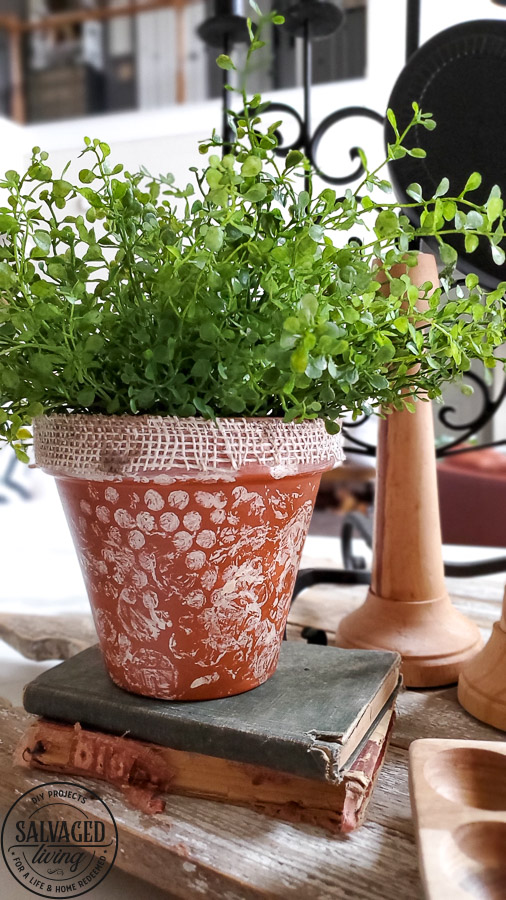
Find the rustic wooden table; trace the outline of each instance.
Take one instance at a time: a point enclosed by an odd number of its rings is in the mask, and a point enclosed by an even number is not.
[[[170,796],[164,814],[151,818],[126,807],[119,793],[99,782],[91,784],[111,806],[122,834],[116,867],[141,878],[172,896],[192,900],[252,900],[256,898],[293,898],[297,900],[421,900],[422,894],[409,798],[407,770],[409,742],[422,737],[504,740],[506,735],[472,719],[458,705],[455,687],[404,692],[398,699],[398,717],[391,745],[363,826],[352,835],[333,837],[313,827],[276,822],[253,812],[211,802]],[[295,602],[290,615],[289,638],[298,640],[303,626],[324,628],[332,638],[340,617],[362,602],[366,588],[323,586],[306,590]],[[449,580],[449,588],[456,606],[478,623],[486,636],[499,613],[505,579],[499,575],[478,578]],[[0,803],[6,809],[21,792],[40,783],[39,774],[13,768],[11,758],[13,745],[30,717],[14,708],[0,710]],[[340,565],[337,540],[309,538],[303,565]],[[111,897],[106,882],[92,893],[99,900]],[[17,897],[6,892],[6,884],[2,896]]]

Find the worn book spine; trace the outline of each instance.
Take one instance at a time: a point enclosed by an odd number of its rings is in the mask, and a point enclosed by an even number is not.
[[[339,784],[331,784],[282,773],[265,767],[237,762],[169,748],[132,739],[84,729],[78,724],[72,726],[41,719],[34,721],[23,735],[14,755],[15,765],[80,777],[98,778],[120,788],[128,804],[148,814],[162,813],[165,806],[163,794],[170,793],[203,798],[249,807],[275,818],[320,826],[332,832],[348,832],[354,830],[362,821],[369,798],[383,761],[394,718],[392,707],[382,717]]]

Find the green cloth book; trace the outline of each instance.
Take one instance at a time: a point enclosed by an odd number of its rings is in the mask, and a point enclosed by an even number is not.
[[[384,710],[390,706],[399,684],[400,657],[395,653],[384,651],[352,650],[294,642],[284,642],[278,669],[268,681],[251,691],[235,696],[210,701],[174,702],[141,697],[127,692],[114,685],[107,674],[98,646],[90,648],[40,675],[25,688],[24,705],[28,712],[51,719],[98,729],[112,734],[123,735],[181,750],[262,766],[303,777],[339,783],[344,767],[350,765]]]

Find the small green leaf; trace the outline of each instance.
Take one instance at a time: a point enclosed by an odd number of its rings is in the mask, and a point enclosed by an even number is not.
[[[95,176],[93,172],[89,169],[85,168],[79,172],[79,178],[82,183],[86,184],[90,184],[95,180]]]
[[[17,459],[21,462],[26,464],[30,461],[27,453],[23,450],[21,446],[17,445],[14,445],[14,448]]]
[[[93,403],[95,399],[95,390],[90,387],[86,387],[78,392],[77,397],[77,401],[80,406],[85,408],[90,407]]]
[[[299,150],[293,149],[288,152],[285,162],[285,168],[292,168],[296,166],[301,163],[304,158],[303,154]]]
[[[394,347],[390,342],[380,347],[376,354],[374,359],[375,365],[380,366],[390,361],[394,357],[395,353]]]
[[[376,220],[375,229],[376,234],[381,238],[389,236],[395,233],[398,229],[399,223],[397,215],[391,210],[382,210],[379,214]]]
[[[97,245],[93,245],[88,248],[83,258],[87,262],[100,262],[104,261],[104,257],[100,247]]]
[[[224,54],[220,54],[216,59],[216,63],[218,67],[224,70],[235,70],[236,67],[232,60],[228,55]]]
[[[300,333],[301,327],[301,322],[298,318],[294,316],[290,316],[284,321],[283,326],[284,330],[292,335]]]
[[[442,262],[446,265],[453,265],[456,263],[458,256],[457,252],[452,246],[444,242],[439,245],[439,251]]]
[[[503,208],[503,201],[501,197],[493,196],[491,195],[488,200],[486,208],[487,210],[487,215],[489,219],[492,225],[498,217],[502,214]]]
[[[317,243],[321,241],[324,235],[324,230],[322,226],[318,225],[312,225],[309,229],[308,233],[312,240],[313,240]]]
[[[342,313],[344,321],[351,325],[358,321],[360,317],[359,313],[355,308],[351,306],[347,306]]]
[[[387,117],[390,124],[396,133],[397,133],[397,122],[395,114],[391,108],[387,108]]]
[[[423,197],[421,184],[417,183],[412,183],[407,186],[406,193],[416,201],[422,201]]]
[[[15,283],[16,279],[16,275],[15,273],[6,262],[0,261],[0,288],[6,289],[10,287]]]
[[[216,188],[220,186],[222,182],[222,173],[214,167],[210,167],[206,172],[205,177],[208,184],[212,189]]]
[[[205,236],[205,244],[206,248],[214,252],[217,252],[223,247],[224,235],[223,229],[217,226],[210,226]]]
[[[308,354],[306,350],[302,347],[295,350],[291,355],[290,360],[291,366],[293,371],[297,373],[303,373],[308,365]]]
[[[407,334],[409,326],[409,321],[408,317],[404,316],[400,316],[394,320],[393,324],[397,331],[398,331],[402,334]]]
[[[389,384],[388,379],[384,376],[380,374],[373,374],[371,377],[371,383],[373,387],[377,390],[384,390],[388,388]]]
[[[17,231],[19,230],[19,226],[16,219],[12,216],[4,213],[0,213],[0,232],[5,234]]]
[[[505,251],[501,247],[491,244],[492,257],[494,261],[497,265],[502,265],[505,261]]]
[[[28,173],[31,178],[37,181],[44,182],[49,182],[52,177],[52,170],[47,166],[43,165],[40,163],[36,163],[28,168]]]
[[[104,344],[104,340],[101,336],[97,334],[93,334],[88,337],[85,344],[85,350],[95,353],[100,352],[103,348]]]
[[[467,253],[471,253],[475,251],[479,244],[479,239],[477,235],[473,234],[466,234],[465,239],[465,249]]]
[[[454,217],[455,221],[455,228],[459,230],[465,229],[467,223],[467,219],[466,214],[461,211],[457,210]]]
[[[457,207],[454,201],[444,201],[443,203],[442,210],[444,219],[448,222],[453,220],[457,212]]]
[[[471,210],[466,217],[466,227],[473,229],[480,229],[483,225],[483,216],[479,212],[475,210]]]
[[[466,193],[466,192],[475,190],[481,185],[482,179],[481,175],[477,172],[473,172],[467,180],[466,184],[462,193]]]
[[[262,161],[259,157],[250,155],[246,159],[243,163],[241,167],[241,174],[245,177],[253,177],[257,175],[261,172],[262,168]]]
[[[211,343],[215,343],[216,339],[220,337],[220,332],[216,325],[211,321],[204,321],[199,330],[199,334],[202,340]]]
[[[72,184],[62,179],[53,181],[53,193],[55,198],[64,199],[73,189]]]
[[[303,311],[307,313],[310,317],[314,317],[318,311],[318,301],[314,294],[307,293],[303,296],[300,301],[300,306]]]
[[[302,190],[299,194],[297,202],[297,209],[301,212],[305,211],[310,199],[308,191]]]
[[[38,228],[34,233],[33,237],[35,243],[37,247],[45,253],[49,252],[51,245],[51,239],[49,233],[46,232]]]
[[[435,191],[433,196],[437,198],[438,197],[442,196],[447,193],[450,185],[448,177],[443,177]]]
[[[266,185],[262,183],[258,183],[253,185],[246,193],[244,196],[246,200],[254,203],[264,200],[267,194],[267,190]]]
[[[414,304],[418,301],[419,297],[419,289],[417,286],[410,284],[407,290],[407,296],[409,301]]]

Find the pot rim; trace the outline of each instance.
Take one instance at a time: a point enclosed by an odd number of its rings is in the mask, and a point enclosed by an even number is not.
[[[275,478],[304,473],[321,472],[339,465],[343,461],[342,435],[329,435],[321,418],[289,423],[278,417],[219,417],[215,421],[197,417],[113,415],[72,413],[37,416],[33,421],[35,464],[46,472],[55,476],[100,480],[128,478],[165,482],[190,479],[215,480],[235,480],[239,474],[267,474]]]

